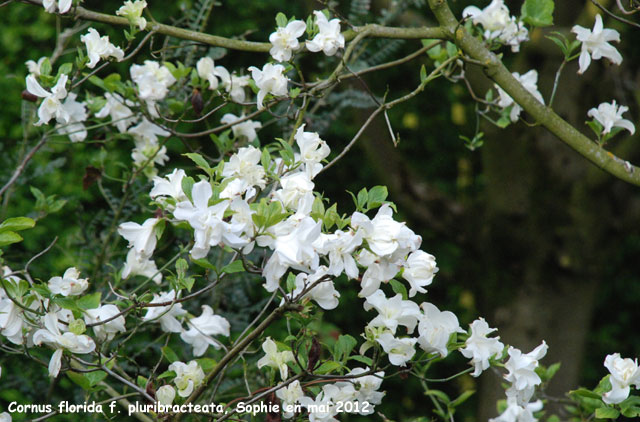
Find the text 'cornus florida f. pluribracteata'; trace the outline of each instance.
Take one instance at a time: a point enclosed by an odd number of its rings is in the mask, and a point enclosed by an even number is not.
[[[457,315],[424,300],[439,271],[435,257],[422,249],[422,238],[398,218],[394,204],[386,201],[387,191],[378,187],[354,195],[357,210],[343,216],[316,190],[316,177],[322,172],[332,151],[311,120],[294,114],[296,124],[279,144],[260,145],[259,131],[271,123],[260,121],[260,113],[274,104],[295,99],[301,93],[295,61],[298,55],[322,52],[340,63],[345,43],[340,20],[320,10],[305,20],[277,18],[278,28],[269,36],[271,61],[235,71],[220,65],[225,59],[212,50],[192,60],[193,68],[167,61],[141,60],[129,67],[130,80],[90,78],[105,94],[80,101],[74,89],[83,71],[123,59],[126,52],[92,27],[79,38],[87,50],[78,73],[67,69],[52,77],[49,60],[28,61],[27,91],[40,99],[37,126],[55,122],[55,131],[76,143],[89,137],[89,118],[134,146],[131,153],[132,172],[144,174],[153,183],[148,196],[156,214],[115,223],[113,229],[127,242],[118,259],[117,282],[154,281],[143,300],[136,296],[128,309],[87,293],[93,284],[73,266],[60,276],[54,275],[22,303],[0,289],[0,334],[14,345],[46,346],[53,351],[48,366],[51,377],[82,362],[78,355],[92,354],[100,360],[109,343],[120,340],[132,326],[130,310],[139,309],[136,329],[160,330],[166,338],[186,343],[184,354],[198,358],[213,353],[226,353],[236,345],[232,325],[212,303],[195,307],[189,302],[193,278],[182,286],[188,265],[182,257],[176,264],[176,276],[156,263],[166,225],[189,239],[189,257],[220,277],[244,270],[262,275],[264,289],[275,298],[280,311],[330,311],[339,307],[349,289],[362,301],[362,312],[369,317],[357,340],[349,335],[338,339],[335,351],[342,376],[311,388],[303,379],[322,366],[317,339],[302,362],[291,341],[260,333],[252,339],[255,371],[270,375],[274,401],[305,407],[311,421],[332,422],[340,411],[369,416],[383,399],[383,378],[392,371],[412,372],[414,363],[434,362],[457,351],[470,361],[467,371],[476,378],[493,365],[505,368],[504,379],[508,384],[506,407],[496,422],[535,422],[534,412],[541,410],[539,363],[548,350],[545,341],[529,353],[504,345],[483,317],[472,322],[468,332],[461,328]],[[157,171],[171,160],[166,143],[178,131],[165,116],[186,99],[186,91],[196,99],[199,95],[233,107],[211,117],[224,126],[209,133],[231,144],[214,161],[194,152],[187,154],[202,171]],[[503,0],[493,0],[484,10],[471,5],[462,13],[471,29],[493,49],[507,44],[514,53],[529,36],[523,21],[511,15]],[[163,348],[171,362],[154,396],[161,405],[184,400],[204,388],[206,358],[184,363]],[[585,71],[591,60],[605,57],[618,64],[623,58],[608,42],[620,40],[617,31],[604,29],[599,14],[593,29],[572,28],[581,44],[580,73]],[[640,382],[637,362],[614,355],[605,358],[611,389],[601,394],[605,404],[620,404]],[[633,123],[621,117],[628,109],[613,102],[591,109],[588,114],[601,126],[603,136],[621,128],[634,133]],[[148,26],[143,14],[146,1],[127,1],[115,13],[129,20],[133,33]],[[504,111],[506,121],[517,121],[524,109],[499,86],[497,100],[489,103]],[[513,77],[543,105],[536,69],[522,74],[514,72]],[[42,2],[47,12],[68,13],[72,1]],[[219,272],[209,259],[225,252],[233,254],[232,263]],[[2,278],[18,286],[30,285],[5,266]],[[113,296],[123,299],[119,287],[110,285]],[[297,412],[284,410],[283,417],[292,419]],[[68,303],[82,300],[82,307]],[[353,368],[353,359],[363,364]]]

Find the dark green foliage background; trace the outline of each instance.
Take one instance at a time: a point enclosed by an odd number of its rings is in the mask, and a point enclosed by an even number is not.
[[[440,272],[425,299],[457,314],[463,327],[481,314],[493,321],[498,309],[512,302],[524,283],[558,287],[565,279],[596,278],[596,292],[590,307],[588,333],[585,343],[570,345],[564,359],[580,359],[581,377],[572,380],[591,387],[606,373],[601,363],[607,353],[619,352],[629,358],[640,355],[638,302],[640,298],[640,210],[638,190],[599,173],[600,184],[585,183],[588,164],[556,142],[545,146],[546,131],[520,124],[500,132],[483,123],[489,145],[472,153],[457,136],[472,136],[476,127],[472,100],[462,85],[437,81],[416,98],[393,109],[389,114],[393,129],[401,136],[399,146],[394,149],[382,119],[377,120],[352,152],[342,162],[316,180],[316,185],[347,214],[352,211],[349,192],[380,184],[390,185],[390,199],[398,204],[399,217],[423,237],[423,249],[437,256]],[[0,207],[0,219],[23,215],[38,217],[30,186],[67,201],[61,211],[42,217],[34,229],[24,233],[25,241],[6,249],[3,258],[11,267],[22,267],[26,260],[58,238],[53,249],[32,264],[32,275],[44,281],[72,266],[107,279],[122,266],[126,243],[115,236],[122,253],[111,262],[114,267],[94,268],[113,215],[95,184],[84,191],[82,181],[86,166],[92,165],[117,178],[124,174],[133,144],[130,140],[105,138],[105,129],[98,129],[83,143],[71,145],[65,137],[55,137],[36,155]],[[24,152],[37,142],[34,132],[22,122],[34,116],[34,104],[20,100],[27,72],[24,61],[50,54],[55,44],[57,18],[33,6],[13,4],[0,9],[0,185],[8,180]],[[265,40],[275,24],[273,19],[278,10],[301,18],[322,5],[312,2],[230,0],[215,8],[205,31],[224,36],[246,35],[250,40]],[[13,400],[30,403],[85,400],[83,394],[66,376],[51,384],[44,368],[16,356],[0,356],[3,375],[0,386],[0,409]],[[329,105],[313,116],[309,128],[319,132],[335,153],[346,145],[370,113],[372,102],[360,81],[352,80],[326,98]],[[614,83],[621,83],[637,127],[639,90],[637,72],[640,56],[625,39],[626,28],[610,23],[622,32],[624,64],[613,79],[600,78],[607,69],[592,70],[580,89],[592,89],[581,102],[569,103],[561,113],[581,128],[587,108],[611,99]],[[266,297],[259,280],[235,277],[201,304],[214,302],[229,320],[236,335],[259,310]],[[317,327],[322,341],[330,344],[341,333],[357,334],[370,316],[363,312],[354,287],[339,279],[342,288],[341,307],[325,315]],[[431,408],[416,381],[396,378],[384,384],[388,397],[379,409],[392,420],[430,415]],[[536,66],[541,74],[541,89],[547,99],[558,60],[539,33],[520,56],[507,55],[507,65],[521,71]],[[411,63],[363,78],[378,98],[389,88],[392,96],[400,96],[418,85],[420,64],[431,65],[425,56]],[[370,41],[359,65],[363,67],[396,59],[419,48],[418,42]],[[159,22],[187,25],[192,1],[147,2]],[[387,18],[392,26],[432,23],[428,8],[419,1],[401,1],[401,12]],[[149,182],[138,179],[120,221],[153,214],[148,202]],[[160,354],[157,344],[135,356],[155,333],[136,336],[126,348],[132,355],[127,370],[134,374]],[[263,64],[268,55],[217,50],[209,52],[228,70]],[[341,2],[337,9],[358,25],[376,18],[390,2],[374,1],[371,13],[354,14],[356,0]],[[160,265],[187,242],[184,232],[168,229],[158,252]],[[176,138],[167,143],[171,162],[160,173],[180,166],[193,170],[192,164],[180,157],[184,147]],[[336,61],[316,62],[313,56],[300,60],[310,80],[325,74]],[[453,397],[466,389],[481,387],[475,378],[465,377],[442,388]],[[456,353],[432,377],[447,376],[465,367],[464,359]],[[544,249],[547,254],[540,258],[547,270],[532,280],[527,268],[530,257]],[[640,160],[637,136],[632,143],[614,143],[632,163]],[[111,14],[121,5],[119,1],[86,1],[83,6]],[[259,133],[262,144],[287,134],[287,127],[272,125]],[[555,19],[566,29],[590,12],[586,9],[581,14],[559,11]],[[115,43],[126,44],[121,29],[95,24],[101,33],[107,33]],[[507,214],[495,203],[517,203],[521,186],[527,205]],[[121,195],[119,183],[103,179],[106,196],[117,200]],[[192,145],[213,156],[217,151],[209,138],[192,140]],[[475,396],[462,410],[461,421],[476,421]],[[117,71],[127,78],[129,63],[113,65],[100,76]],[[569,157],[565,169],[549,165],[556,156]],[[285,338],[286,325],[275,325],[269,335]],[[573,84],[576,69],[570,65],[562,82]],[[196,59],[208,52],[206,48],[186,47]],[[489,87],[477,70],[469,71],[480,87]],[[496,165],[506,167],[502,184],[496,184]],[[58,417],[51,420],[88,420],[88,415]],[[70,49],[57,64],[74,59],[75,49]],[[224,386],[231,394],[244,386],[231,383]],[[531,333],[530,344],[539,344],[541,333]],[[37,351],[35,355],[48,362],[49,352]],[[205,124],[210,127],[218,123],[221,113]],[[513,11],[519,10],[519,2],[507,2]],[[200,303],[191,304],[188,309],[197,314]],[[469,2],[455,2],[457,13]],[[584,201],[569,201],[576,195],[584,195]],[[173,339],[174,350],[181,350],[180,341]],[[146,48],[136,62],[149,55]],[[597,240],[597,248],[583,246]],[[183,130],[201,130],[185,124]],[[521,148],[520,156],[509,152]]]

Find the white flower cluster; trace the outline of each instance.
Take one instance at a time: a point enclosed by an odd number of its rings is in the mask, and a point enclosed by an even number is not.
[[[310,40],[306,40],[306,46],[309,51],[314,52],[318,52],[322,51],[326,56],[332,56],[336,54],[339,49],[344,48],[345,40],[340,31],[340,23],[339,19],[328,20],[327,16],[322,11],[314,11],[315,19],[315,24],[318,29],[318,33]],[[272,45],[270,52],[271,56],[278,62],[285,62],[290,60],[293,52],[298,50],[300,46],[298,39],[305,33],[307,26],[305,22],[301,20],[293,20],[285,26],[278,27],[275,32],[270,35],[269,40]]]
[[[385,393],[379,391],[385,372],[381,371],[368,375],[371,371],[367,368],[355,368],[348,373],[345,381],[338,382],[331,384],[325,384],[315,398],[306,396],[298,380],[292,382],[276,391],[276,396],[281,400],[283,409],[291,408],[295,405],[300,405],[309,411],[309,420],[316,422],[337,422],[336,416],[339,412],[354,413],[362,415],[369,415],[374,413],[375,405],[380,404]],[[290,411],[283,411],[283,418],[288,419],[293,417],[294,413]]]
[[[541,384],[541,379],[535,371],[539,364],[538,361],[543,358],[546,354],[548,347],[543,340],[543,343],[527,354],[523,354],[520,350],[510,346],[508,350],[509,360],[505,363],[505,367],[509,372],[504,375],[505,380],[511,383],[510,387],[506,390],[507,400],[507,407],[503,413],[496,418],[490,419],[490,422],[534,422],[537,420],[532,413],[539,411],[543,408],[543,404],[541,400],[530,402],[536,386]]]
[[[545,104],[544,99],[538,89],[537,83],[538,81],[538,72],[533,68],[521,76],[518,72],[513,72],[512,74],[518,82],[537,99],[540,103]],[[511,122],[516,122],[518,119],[522,111],[522,107],[511,98],[501,87],[496,84],[495,86],[499,95],[498,106],[504,109],[511,107],[511,110],[509,115]]]
[[[632,384],[636,389],[640,389],[640,368],[639,370],[637,359],[633,360],[629,358],[622,358],[619,353],[615,353],[605,357],[604,366],[610,371],[610,376],[609,380],[612,387],[610,391],[606,392],[603,396],[603,401],[608,404],[617,404],[626,400],[629,396]]]
[[[278,289],[285,274],[293,272],[294,282],[287,296],[290,300],[311,300],[326,311],[338,307],[340,296],[332,280],[344,273],[349,279],[359,280],[360,288],[359,296],[364,299],[364,310],[378,312],[365,329],[366,342],[361,351],[378,344],[387,354],[392,365],[404,366],[414,355],[416,344],[429,353],[436,353],[444,357],[448,354],[447,346],[452,333],[462,332],[456,316],[429,303],[403,299],[401,293],[388,298],[381,287],[396,277],[401,277],[407,284],[410,299],[426,291],[438,269],[433,256],[419,249],[422,239],[403,223],[394,220],[391,205],[383,204],[372,219],[362,212],[353,213],[349,224],[330,232],[322,232],[322,217],[311,217],[315,199],[313,179],[323,167],[322,162],[331,151],[317,133],[306,131],[303,124],[293,135],[299,151],[295,155],[295,162],[286,166],[280,161],[265,163],[260,150],[252,146],[241,148],[220,166],[216,181],[202,180],[194,183],[188,195],[183,190],[184,171],[175,170],[165,178],[156,177],[150,195],[166,210],[171,222],[187,222],[194,231],[194,242],[191,254],[194,259],[205,259],[212,247],[226,245],[246,254],[256,246],[273,251],[263,264],[264,288],[271,293]],[[174,317],[184,315],[180,302],[169,306],[176,297],[175,292],[154,298],[155,303],[164,302],[166,306],[149,310],[144,319],[149,320],[159,317],[164,331],[181,332],[181,325]],[[269,339],[263,346],[265,355],[258,366],[271,366],[279,370],[283,379],[287,376],[287,362],[291,360],[290,352],[278,352],[274,342]],[[126,237],[132,246],[149,244],[152,234],[134,223],[126,223],[137,230],[138,238]],[[279,186],[266,195],[267,174],[272,168],[279,172]],[[267,210],[275,220],[260,222]],[[182,334],[183,341],[191,342],[190,336]],[[417,327],[418,335],[411,336]],[[214,330],[209,335],[220,334]]]
[[[221,346],[212,336],[222,335],[229,336],[230,332],[230,324],[225,318],[218,315],[214,315],[212,308],[207,305],[202,305],[202,314],[198,317],[193,317],[186,320],[188,330],[184,329],[181,322],[177,319],[186,315],[187,311],[183,309],[182,305],[178,300],[175,290],[158,294],[154,294],[143,320],[149,322],[158,322],[162,330],[168,333],[179,333],[182,340],[193,347],[193,352],[194,356],[203,356],[210,345],[217,349]]]
[[[48,367],[50,376],[56,377],[61,369],[63,353],[84,354],[90,353],[96,349],[95,341],[84,333],[85,324],[99,324],[92,328],[96,338],[101,341],[111,340],[117,332],[125,332],[125,320],[115,305],[107,304],[86,310],[83,316],[84,322],[75,319],[71,310],[61,308],[51,301],[34,292],[32,298],[10,298],[6,296],[4,289],[0,289],[0,334],[12,343],[29,347],[45,344],[54,350]],[[50,278],[47,285],[51,294],[65,297],[81,295],[88,287],[88,280],[80,277],[80,272],[72,266],[63,275]],[[3,267],[3,278],[13,283],[20,283],[20,279],[7,267]],[[17,305],[14,300],[23,301],[32,312],[28,317],[24,315],[25,309]],[[34,318],[35,314],[42,314],[42,316]]]
[[[470,18],[474,25],[482,25],[484,31],[483,35],[486,40],[491,41],[496,41],[502,44],[511,46],[512,52],[518,52],[521,44],[529,39],[528,31],[523,22],[519,21],[515,16],[511,16],[508,7],[504,4],[504,0],[492,0],[490,4],[482,10],[475,6],[470,6],[464,9],[463,13],[463,17]]]

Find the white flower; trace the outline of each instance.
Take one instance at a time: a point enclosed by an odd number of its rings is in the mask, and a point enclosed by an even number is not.
[[[188,364],[178,361],[169,365],[168,369],[176,373],[176,376],[173,381],[178,389],[178,395],[181,397],[188,397],[193,391],[193,390],[201,385],[204,379],[204,373],[199,364],[195,361],[190,361]]]
[[[177,81],[166,66],[161,66],[158,62],[146,60],[143,65],[132,65],[130,69],[131,79],[137,84],[140,98],[143,100],[148,100],[155,101],[164,99],[168,92],[168,88]]]
[[[421,242],[421,238],[414,233],[411,229],[407,228],[405,223],[395,221],[392,216],[393,212],[391,208],[388,204],[384,204],[379,209],[375,217],[371,220],[365,215],[358,212],[354,213],[351,219],[351,226],[356,229],[361,228],[363,231],[364,238],[368,243],[370,248],[373,252],[381,257],[391,255],[399,249],[402,250],[412,251],[418,248]]]
[[[187,324],[190,327],[188,331],[183,331],[180,336],[183,341],[193,346],[193,352],[194,356],[202,356],[210,345],[217,349],[221,348],[219,344],[209,336],[221,335],[229,337],[230,331],[230,324],[225,318],[218,315],[214,315],[212,308],[207,305],[202,305],[202,313],[199,317],[190,319]]]
[[[10,414],[6,412],[2,412],[1,414],[0,412],[0,422],[12,422],[12,418]]]
[[[155,230],[155,226],[159,220],[158,218],[149,218],[141,225],[134,222],[127,222],[123,223],[118,226],[118,233],[129,242],[129,247],[134,249],[139,256],[149,257],[153,254],[157,241]]]
[[[152,260],[145,256],[138,254],[134,248],[131,248],[128,253],[122,274],[122,279],[127,279],[128,277],[138,275],[146,277],[152,277],[152,279],[156,284],[160,284],[162,280],[162,273],[160,273],[154,260]]]
[[[516,399],[512,397],[507,397],[507,407],[503,413],[496,418],[489,419],[489,422],[535,422],[538,420],[533,416],[533,412],[541,411],[543,407],[542,401],[538,400],[538,401],[526,404],[522,406],[517,403]]]
[[[363,306],[365,310],[375,309],[380,314],[369,323],[369,326],[386,328],[395,334],[397,327],[401,325],[406,327],[408,333],[412,333],[416,326],[421,315],[418,305],[412,301],[402,299],[402,295],[398,294],[391,298],[387,298],[382,290],[377,290],[367,297]]]
[[[166,153],[166,147],[164,146],[160,147],[159,145],[144,141],[136,143],[136,147],[132,151],[131,155],[135,168],[144,168],[143,173],[149,178],[157,177],[157,169],[153,166],[156,164],[163,165],[170,159]]]
[[[231,126],[233,133],[235,139],[243,138],[247,143],[251,143],[255,140],[257,136],[256,129],[260,129],[262,127],[261,123],[256,121],[250,120],[246,120],[239,123],[234,123],[244,118],[244,114],[237,116],[231,113],[227,113],[221,118],[221,123],[228,125],[234,125]]]
[[[381,345],[383,349],[388,355],[390,363],[396,366],[406,366],[406,362],[410,360],[414,356],[415,352],[414,344],[418,341],[414,338],[395,338],[390,332],[385,332],[376,338],[376,341]]]
[[[109,41],[109,37],[105,35],[101,37],[99,33],[93,28],[89,28],[88,33],[80,37],[81,41],[86,45],[87,53],[89,60],[87,67],[94,68],[100,59],[106,59],[109,57],[113,57],[118,61],[122,61],[124,57],[124,53],[122,49],[113,45]]]
[[[209,57],[203,57],[197,62],[196,67],[197,72],[199,77],[208,81],[209,83],[209,89],[213,90],[218,87],[218,79],[216,76],[215,67],[213,59]]]
[[[358,277],[359,273],[353,254],[358,247],[362,244],[362,233],[351,230],[344,232],[340,230],[336,230],[333,234],[321,234],[315,245],[318,252],[329,257],[330,265],[328,271],[330,275],[338,276],[344,272],[350,279],[354,279]]]
[[[56,349],[49,363],[49,376],[56,377],[60,371],[62,354],[64,349],[77,354],[86,354],[92,352],[95,348],[95,343],[91,338],[85,335],[77,335],[71,332],[61,333],[58,327],[58,318],[56,313],[51,312],[46,314],[43,319],[45,328],[37,330],[33,336],[33,343],[40,346],[43,342]]]
[[[65,86],[68,80],[67,74],[62,74],[56,84],[50,92],[46,91],[37,81],[31,73],[26,79],[26,85],[27,91],[34,95],[43,99],[38,111],[39,120],[35,125],[37,126],[48,123],[51,119],[55,117],[58,123],[65,124],[69,123],[70,117],[67,111],[62,105],[61,101],[68,95]]]
[[[25,64],[27,67],[30,74],[36,77],[40,76],[41,74],[41,67],[43,63],[47,58],[48,57],[42,57],[36,62],[32,60],[28,60]]]
[[[335,55],[338,49],[344,48],[345,42],[344,36],[340,33],[340,23],[339,19],[333,19],[329,21],[322,11],[313,11],[316,18],[316,24],[320,32],[311,40],[306,41],[306,46],[309,51],[314,52],[323,51],[327,56],[331,56]]]
[[[63,296],[78,296],[88,288],[88,279],[79,279],[80,273],[75,267],[70,267],[65,272],[61,278],[60,276],[52,277],[48,282],[48,287],[53,294],[59,294]]]
[[[69,116],[69,120],[67,124],[57,124],[58,133],[69,136],[71,142],[80,142],[86,139],[87,133],[86,127],[83,123],[88,117],[84,103],[76,101],[77,94],[73,93],[69,93],[65,100],[62,104],[62,108],[65,114]]]
[[[140,141],[144,141],[151,144],[157,145],[158,141],[158,136],[166,137],[170,135],[170,133],[159,126],[153,123],[144,117],[141,122],[136,126],[132,127],[127,130],[127,133],[133,135],[135,139]]]
[[[363,266],[368,267],[362,277],[361,284],[361,290],[358,294],[359,297],[367,297],[375,292],[379,288],[381,283],[391,280],[398,272],[400,270],[400,266],[394,263],[392,259],[382,258],[369,251],[366,249],[362,249],[358,256],[358,263]]]
[[[116,11],[116,15],[122,16],[128,19],[132,25],[138,26],[139,30],[144,30],[146,26],[146,19],[141,16],[144,9],[147,5],[146,1],[142,0],[136,0],[132,2],[128,0]]]
[[[305,172],[297,172],[287,174],[280,179],[281,188],[275,192],[275,197],[282,202],[284,206],[289,208],[298,209],[301,202],[307,195],[312,195],[314,184],[311,180],[309,174]]]
[[[288,375],[288,369],[287,362],[291,362],[295,360],[292,351],[286,351],[278,352],[276,343],[268,336],[263,343],[262,348],[265,354],[257,363],[259,369],[265,366],[271,367],[279,371],[282,380],[286,379]]]
[[[0,287],[0,334],[13,343],[19,345],[23,344],[23,328],[26,324],[23,318],[23,309],[16,305],[10,298],[5,295],[4,289]],[[20,280],[16,275],[8,275],[13,272],[7,265],[2,268],[2,278],[18,283]],[[38,301],[34,301],[30,308],[38,308]]]
[[[380,404],[385,394],[386,393],[378,391],[381,387],[384,375],[384,371],[380,371],[373,374],[354,378],[352,381],[358,385],[357,395],[356,398],[361,403]],[[359,375],[369,371],[369,367],[364,368],[355,368],[350,371],[348,375]]]
[[[520,405],[528,402],[533,394],[535,387],[541,383],[541,379],[535,371],[539,364],[538,361],[543,358],[546,354],[548,347],[544,341],[541,344],[528,354],[523,354],[520,350],[510,346],[508,350],[509,360],[505,363],[505,367],[509,372],[503,377],[512,384],[507,391],[507,395],[517,397]]]
[[[107,92],[105,95],[106,102],[104,107],[99,112],[95,114],[95,117],[102,118],[106,117],[108,114],[111,118],[113,123],[121,133],[126,132],[128,127],[135,122],[135,119],[133,113],[129,107],[135,105],[129,100],[125,100],[117,94],[112,94]]]
[[[330,152],[330,149],[324,140],[322,140],[316,132],[304,132],[304,124],[296,131],[295,138],[296,142],[300,150],[300,161],[305,164],[305,168],[311,179],[313,177],[324,167],[319,163],[328,156]]]
[[[339,302],[340,293],[335,289],[333,280],[329,279],[320,282],[316,284],[320,279],[327,276],[327,268],[324,266],[319,266],[315,273],[310,275],[303,272],[296,275],[295,282],[295,289],[290,295],[291,298],[295,298],[307,288],[314,284],[316,285],[302,297],[309,298],[313,300],[322,308],[326,310],[334,309],[338,306]]]
[[[125,323],[125,319],[123,315],[120,315],[115,318],[103,324],[100,324],[92,327],[97,338],[103,341],[112,339],[117,332],[126,332]],[[87,324],[93,324],[110,319],[121,313],[120,310],[114,304],[107,304],[95,309],[91,309],[87,310],[84,316],[84,319]]]
[[[149,321],[157,319],[160,324],[163,331],[168,332],[173,332],[178,333],[182,331],[182,327],[180,322],[175,318],[186,314],[186,311],[182,307],[182,303],[173,303],[172,305],[148,307],[147,312],[143,318],[143,321]],[[174,302],[176,295],[175,289],[167,293],[154,294],[154,299],[149,303],[153,304]]]
[[[263,100],[267,94],[271,94],[275,96],[282,96],[287,95],[288,91],[287,89],[288,79],[284,74],[285,68],[279,64],[266,63],[261,70],[253,66],[248,69],[252,72],[252,76],[259,90],[257,97],[257,105],[259,109],[264,109]]]
[[[625,400],[629,397],[630,390],[630,386],[633,385],[640,389],[640,371],[637,360],[633,360],[629,358],[622,358],[618,352],[614,354],[607,355],[604,362],[604,366],[608,369],[611,375],[609,380],[613,389],[603,395],[603,401],[608,404],[618,404]]]
[[[265,171],[263,167],[259,164],[261,159],[261,151],[253,146],[247,146],[239,149],[237,153],[233,154],[225,164],[221,175],[226,178],[231,177],[236,179],[228,184],[220,195],[223,198],[229,198],[246,192],[248,198],[253,196],[256,192],[254,186],[258,186],[262,189],[266,186]]]
[[[150,197],[155,198],[159,196],[167,196],[172,198],[178,202],[188,200],[182,189],[182,180],[186,175],[184,170],[175,168],[171,174],[169,174],[163,178],[155,177],[153,179],[154,186],[150,192]]]
[[[596,108],[589,109],[588,116],[593,118],[603,126],[603,135],[610,133],[612,128],[619,127],[627,130],[633,135],[635,132],[635,127],[631,121],[622,118],[622,114],[629,110],[627,106],[618,106],[615,100],[610,103],[602,103]]]
[[[467,358],[471,358],[471,364],[475,367],[472,376],[476,377],[489,367],[489,359],[492,357],[502,353],[504,346],[499,340],[500,337],[490,338],[486,336],[498,329],[488,327],[489,326],[483,318],[479,318],[470,324],[471,330],[471,334],[465,343],[465,348],[459,351]]]
[[[622,57],[615,47],[608,43],[611,41],[620,42],[620,36],[617,30],[610,29],[604,29],[601,15],[597,13],[594,26],[593,31],[575,24],[571,31],[575,33],[578,41],[582,42],[582,47],[579,59],[579,75],[585,72],[591,63],[591,59],[598,60],[603,57],[607,58],[613,63],[619,65],[622,61]]]
[[[288,408],[290,408],[297,403],[304,397],[304,393],[302,389],[298,380],[296,380],[291,383],[285,387],[281,388],[276,391],[276,396],[281,400],[282,404],[283,413],[283,417],[288,419],[294,416],[294,412],[285,410]]]
[[[517,72],[512,72],[515,79],[522,84],[524,88],[532,94],[540,103],[544,104],[544,99],[539,91],[537,86],[538,76],[537,70],[533,69],[522,75]],[[498,106],[502,108],[506,108],[510,106],[513,106],[510,113],[510,118],[512,122],[516,122],[523,108],[513,100],[503,89],[496,85],[499,96]]]
[[[215,66],[215,75],[219,77],[221,82],[221,87],[228,93],[229,93],[232,100],[237,103],[241,103],[245,101],[245,87],[248,86],[250,79],[250,75],[238,76],[235,73],[231,74],[222,66]]]
[[[413,297],[417,292],[426,293],[426,291],[423,287],[431,284],[434,276],[438,269],[436,265],[435,257],[423,251],[419,250],[410,254],[403,266],[404,266],[403,278],[409,282],[410,286],[409,297]]]
[[[492,0],[490,4],[482,10],[475,6],[470,6],[464,9],[463,14],[465,18],[470,17],[472,21],[475,25],[482,25],[485,30],[492,32],[502,30],[509,22],[511,17],[508,7],[504,4],[504,0]]]
[[[300,398],[299,403],[307,409],[309,422],[337,422],[337,420],[333,417],[337,415],[336,407],[327,393],[327,392],[332,390],[325,388],[331,386],[325,386],[319,394],[313,399],[309,397],[304,397]]]
[[[278,288],[280,278],[289,268],[312,273],[319,265],[319,256],[311,244],[319,237],[321,229],[321,222],[317,222],[310,217],[304,217],[299,221],[295,221],[295,215],[286,220],[281,222],[275,230],[275,240],[268,235],[257,238],[259,246],[270,246],[274,251],[263,269],[263,276],[265,280],[264,288],[271,293]]]
[[[474,25],[481,25],[485,31],[483,35],[486,40],[496,40],[504,44],[510,45],[513,52],[518,52],[520,43],[528,40],[528,31],[522,22],[518,21],[515,17],[510,16],[510,12],[503,0],[494,0],[485,8],[481,10],[475,6],[470,6],[464,9],[463,13],[463,17],[470,17]]]
[[[43,0],[42,4],[45,9],[48,13],[55,13],[57,9],[57,11],[61,14],[68,12],[72,5],[72,0]]]
[[[188,221],[194,231],[194,245],[190,254],[196,259],[205,258],[211,247],[223,242],[232,247],[243,247],[249,242],[239,236],[243,229],[243,225],[223,221],[224,215],[231,201],[225,200],[209,207],[209,200],[212,196],[212,187],[208,181],[201,181],[194,184],[192,190],[193,203],[187,200],[177,204],[174,214],[176,219]]]
[[[163,385],[156,390],[156,397],[159,403],[163,405],[168,406],[172,404],[175,398],[176,394],[175,390],[172,386],[168,385]]]
[[[276,60],[280,62],[284,62],[290,60],[293,51],[297,50],[299,46],[298,38],[302,36],[306,29],[306,23],[301,20],[295,20],[286,24],[286,27],[278,27],[276,31],[269,36],[269,40],[272,45],[270,52],[271,56]]]
[[[460,327],[456,315],[449,311],[440,311],[435,305],[425,302],[420,305],[422,309],[423,313],[420,318],[418,326],[419,337],[418,338],[418,343],[422,349],[429,353],[436,352],[445,358],[448,354],[447,345],[452,334],[458,332],[465,333]]]

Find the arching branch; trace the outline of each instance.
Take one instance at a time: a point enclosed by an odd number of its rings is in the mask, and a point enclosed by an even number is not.
[[[517,81],[497,56],[486,48],[483,43],[469,34],[458,22],[445,0],[429,0],[429,4],[439,23],[446,33],[448,39],[455,43],[463,52],[484,65],[486,74],[514,99],[517,103],[539,123],[580,154],[595,165],[620,179],[640,187],[640,169],[599,146],[558,115],[550,108],[541,103]]]

